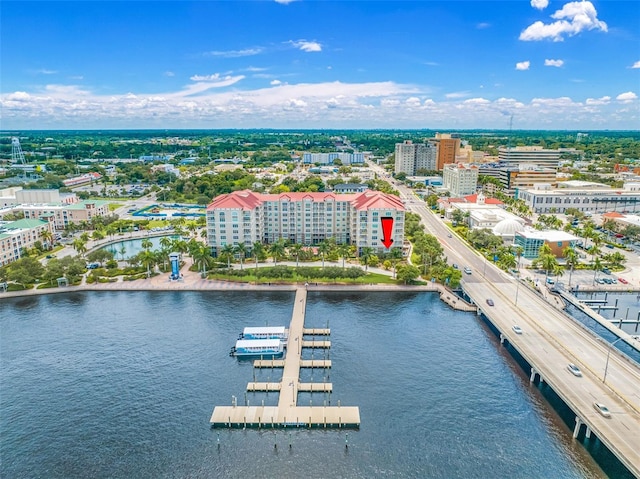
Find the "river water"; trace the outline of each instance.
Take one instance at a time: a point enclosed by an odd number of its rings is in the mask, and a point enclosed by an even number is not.
[[[122,292],[78,293],[0,300],[0,429],[1,477],[6,478],[38,477],[49,478],[176,478],[180,477],[261,478],[335,478],[599,478],[620,477],[620,467],[595,439],[573,441],[567,423],[573,419],[556,413],[539,387],[529,385],[527,375],[484,323],[472,314],[451,311],[432,293],[309,293],[306,327],[331,328],[331,371],[303,371],[303,380],[328,380],[334,384],[331,402],[360,407],[360,430],[241,430],[211,429],[208,422],[214,405],[230,404],[233,394],[243,403],[246,384],[254,379],[252,364],[229,357],[227,353],[244,326],[288,325],[293,305],[293,292],[219,292]],[[277,402],[277,393],[250,393],[246,399],[252,404]],[[320,394],[300,394],[298,402],[320,404],[328,398]],[[278,370],[257,370],[258,380],[278,377]]]

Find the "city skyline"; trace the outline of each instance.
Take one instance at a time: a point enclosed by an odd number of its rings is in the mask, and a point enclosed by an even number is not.
[[[317,2],[283,0],[251,2],[37,2],[2,2],[2,63],[0,101],[3,129],[235,128],[375,128],[508,129],[513,118],[513,129],[637,129],[640,124],[640,53],[637,27],[640,5],[630,1],[437,2]]]

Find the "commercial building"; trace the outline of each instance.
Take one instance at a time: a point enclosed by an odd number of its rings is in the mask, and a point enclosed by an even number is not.
[[[414,176],[418,170],[423,169],[432,171],[437,169],[437,147],[431,143],[414,143],[409,140],[395,144],[395,167],[394,171],[396,174],[403,173],[409,176]]]
[[[551,168],[538,167],[534,165],[516,165],[506,166],[499,164],[493,164],[489,165],[479,165],[479,175],[488,176],[495,178],[499,180],[504,194],[518,198],[519,191],[523,189],[529,189],[539,184],[550,185],[556,185],[558,181],[556,170]]]
[[[498,157],[500,162],[508,166],[531,165],[536,165],[542,167],[550,168],[557,170],[559,163],[560,156],[562,152],[559,150],[546,149],[536,146],[527,146],[523,147],[498,147]]]
[[[338,184],[333,187],[333,192],[337,194],[346,194],[361,193],[369,189],[367,184],[353,183],[347,183],[343,184]]]
[[[224,246],[244,244],[250,249],[254,243],[271,244],[281,239],[297,244],[315,245],[333,237],[337,244],[355,245],[360,252],[364,247],[370,247],[380,253],[387,251],[383,244],[382,218],[392,218],[391,238],[394,246],[402,247],[404,238],[404,221],[405,207],[398,197],[371,190],[356,194],[306,193],[259,194],[246,189],[216,197],[207,209],[207,242],[216,257]]]
[[[104,216],[109,214],[108,201],[94,200],[86,200],[71,204],[56,203],[26,204],[18,205],[12,208],[12,212],[23,212],[25,219],[41,219],[52,218],[53,228],[57,230],[62,230],[68,225],[72,223],[76,224],[85,221],[89,222],[93,218],[99,216]]]
[[[443,186],[448,189],[452,197],[459,197],[475,193],[477,186],[479,168],[475,165],[471,165],[463,163],[456,164],[448,164],[444,166],[443,175]]]
[[[461,142],[460,138],[455,136],[456,135],[448,134],[436,133],[435,138],[429,141],[435,142],[437,149],[437,158],[436,169],[441,172],[446,164],[455,164],[460,153],[460,148]]]
[[[523,248],[523,257],[529,259],[533,259],[538,257],[540,248],[543,244],[547,244],[551,249],[552,254],[558,258],[563,257],[564,251],[567,247],[574,248],[579,238],[566,232],[557,230],[541,231],[530,229],[524,229],[526,230],[515,232],[514,244]]]
[[[565,213],[567,209],[572,208],[585,213],[603,213],[611,211],[626,212],[633,212],[640,211],[640,183],[626,183],[623,188],[612,188],[607,185],[585,182],[566,181],[558,183],[558,188],[552,188],[548,185],[539,185],[535,188],[519,191],[519,199],[523,200],[535,214]]]
[[[364,153],[359,153],[331,152],[333,153],[303,153],[303,164],[309,164],[332,165],[334,164],[335,160],[339,160],[344,165],[359,164],[363,164],[365,160]]]
[[[42,235],[46,231],[52,234],[52,223],[47,220],[41,220],[23,219],[17,221],[0,223],[0,265],[6,265],[20,258],[23,251],[34,247],[37,241],[44,242]]]
[[[102,178],[101,174],[95,172],[91,172],[78,176],[64,180],[63,179],[63,184],[67,187],[72,187],[84,185],[88,184],[92,184]]]

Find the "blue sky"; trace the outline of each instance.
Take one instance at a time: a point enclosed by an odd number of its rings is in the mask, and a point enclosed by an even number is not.
[[[3,0],[0,4],[0,100],[2,129],[128,128],[508,128],[511,115],[515,129],[640,129],[640,1],[410,1],[205,1],[17,2]]]

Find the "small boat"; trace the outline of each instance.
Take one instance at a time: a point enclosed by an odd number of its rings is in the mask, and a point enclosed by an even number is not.
[[[244,328],[243,333],[240,334],[238,339],[252,340],[273,339],[278,339],[284,341],[288,340],[288,330],[283,326],[279,326],[277,327],[248,327]]]
[[[283,355],[284,351],[283,343],[278,339],[255,339],[251,340],[239,339],[230,352],[230,356],[261,356],[278,357]]]

